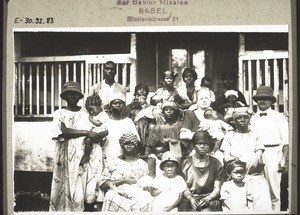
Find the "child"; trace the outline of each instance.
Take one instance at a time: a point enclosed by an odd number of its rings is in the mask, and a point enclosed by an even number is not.
[[[106,128],[102,126],[101,125],[109,119],[109,118],[108,114],[104,111],[102,111],[101,105],[102,101],[98,95],[94,95],[87,97],[85,105],[86,109],[89,113],[89,119],[92,124],[93,124],[92,128],[92,132],[93,131],[100,134],[104,137],[108,135],[108,132]],[[80,165],[82,165],[88,162],[89,160],[90,154],[92,150],[92,142],[90,138],[85,138],[85,143],[84,154],[81,160]]]
[[[214,142],[213,147],[213,149],[211,149],[211,155],[219,159],[222,164],[223,164],[223,153],[219,151],[219,149],[221,145],[222,140],[224,137],[225,133],[233,129],[234,128],[222,120],[220,119],[222,118],[218,112],[212,109],[208,109],[206,110],[205,110],[203,115],[204,115],[205,120],[201,121],[199,126],[199,130],[207,130],[212,137]]]
[[[147,161],[149,169],[149,176],[154,177],[160,174],[162,174],[162,170],[159,168],[162,158],[163,153],[170,150],[169,148],[169,144],[165,144],[160,141],[158,141],[148,150],[149,152],[145,154],[148,154]]]
[[[247,193],[248,193],[247,188],[247,184],[243,181],[245,177],[246,172],[246,168],[245,166],[246,164],[240,161],[233,161],[227,165],[227,172],[232,180],[224,182],[221,188],[221,192],[220,192],[222,204],[222,208],[224,212],[248,212],[251,210],[248,206]]]
[[[160,165],[161,170],[163,170],[163,175],[157,175],[154,179],[152,185],[152,190],[151,194],[155,197],[153,203],[152,208],[152,212],[165,212],[170,211],[174,212],[178,211],[178,205],[181,200],[183,196],[183,192],[187,189],[187,185],[182,177],[178,175],[178,171],[180,164],[180,158],[176,157],[169,151],[163,154],[162,161]]]
[[[233,123],[232,114],[234,109],[238,107],[243,107],[245,106],[242,102],[238,101],[238,92],[234,90],[227,90],[224,94],[227,101],[228,101],[227,106],[224,110],[225,110],[224,118],[226,122]]]

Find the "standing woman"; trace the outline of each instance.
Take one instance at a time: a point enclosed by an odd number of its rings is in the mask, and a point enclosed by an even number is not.
[[[247,107],[240,107],[234,109],[233,114],[233,118],[237,128],[235,131],[230,131],[226,133],[221,146],[220,150],[224,152],[224,158],[225,164],[233,161],[238,160],[246,163],[246,175],[244,180],[248,184],[248,188],[251,194],[252,198],[252,207],[254,211],[263,212],[272,212],[272,207],[269,186],[266,179],[263,174],[264,165],[262,162],[262,155],[265,150],[264,146],[260,141],[256,133],[250,130],[249,126],[251,115]]]
[[[221,211],[221,203],[219,199],[221,185],[224,179],[224,174],[222,166],[219,160],[209,155],[209,149],[212,144],[212,139],[207,131],[197,131],[193,136],[192,141],[195,152],[196,153],[182,161],[181,166],[181,170],[184,176],[188,188],[183,194],[185,198],[183,198],[179,206],[179,211]]]
[[[53,176],[51,189],[50,206],[50,211],[89,211],[96,198],[96,188],[102,169],[102,151],[100,145],[94,143],[89,161],[86,165],[79,165],[84,152],[84,138],[92,138],[95,142],[99,142],[102,138],[102,134],[90,131],[91,125],[88,119],[88,114],[82,107],[78,106],[79,100],[83,98],[83,94],[81,93],[80,84],[75,82],[69,81],[64,84],[60,97],[65,100],[67,104],[66,108],[57,110],[54,113],[53,117],[54,131],[53,138],[56,142]]]

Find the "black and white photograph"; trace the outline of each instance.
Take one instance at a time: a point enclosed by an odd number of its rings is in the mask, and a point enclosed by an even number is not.
[[[293,93],[296,83],[291,44],[291,23],[243,25],[212,25],[190,25],[193,21],[184,16],[188,20],[186,25],[175,26],[182,17],[170,12],[168,8],[181,8],[194,4],[200,6],[191,0],[179,1],[139,1],[121,0],[113,2],[106,12],[124,9],[127,5],[138,8],[138,16],[129,12],[125,17],[128,26],[117,26],[113,23],[108,27],[72,25],[49,27],[58,18],[48,14],[37,16],[8,15],[14,24],[7,35],[9,54],[6,60],[7,76],[5,98],[10,112],[6,115],[7,125],[3,151],[10,158],[3,163],[8,168],[4,183],[8,184],[5,204],[6,214],[49,214],[56,212],[106,213],[110,212],[159,214],[163,213],[188,214],[208,213],[215,214],[291,214],[297,209],[292,191],[297,184],[295,178],[297,164],[296,159],[295,97]]]

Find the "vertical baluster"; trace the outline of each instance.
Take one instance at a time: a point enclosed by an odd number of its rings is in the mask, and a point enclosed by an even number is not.
[[[88,78],[89,88],[93,87],[92,86],[92,68],[91,64],[88,64]]]
[[[21,81],[22,81],[21,77],[22,71],[21,73],[22,67],[22,63],[18,63],[18,76],[17,74],[18,78],[18,82],[17,85],[18,89],[17,94],[18,92],[18,100],[17,98],[18,102],[18,106],[21,105]]]
[[[43,88],[44,92],[44,105],[43,103],[44,109],[44,115],[48,114],[47,113],[47,66],[45,62],[44,67],[43,77],[44,79],[44,90]]]
[[[89,68],[88,70],[89,66],[87,62],[85,62],[85,90],[88,94],[90,88],[89,87],[89,77],[88,79],[89,75]]]
[[[249,98],[249,107],[252,111],[253,109],[253,103],[252,98],[253,94],[252,89],[253,91],[252,86],[252,69],[251,60],[248,60],[248,82]]]
[[[52,63],[51,66],[51,114],[55,113],[54,112],[55,103],[54,102],[55,97],[54,94],[55,90],[54,79],[55,78],[54,75],[54,63]]]
[[[97,82],[95,83],[99,83],[101,81],[100,76],[100,64],[97,64],[97,73],[96,71],[97,75]]]
[[[60,110],[62,107],[62,98],[61,100],[60,95],[62,91],[62,81],[61,72],[62,74],[61,67],[61,63],[59,63],[58,66],[58,105]]]
[[[32,77],[32,64],[30,64],[29,67],[29,114],[32,115],[33,103],[32,92],[33,94],[32,86],[33,82]]]
[[[95,84],[97,80],[96,81],[97,71],[96,67],[97,67],[96,63],[93,63],[93,70],[92,81],[92,85],[94,85]]]
[[[238,79],[238,89],[244,94],[245,94],[244,81],[244,77],[243,72],[244,64],[243,60],[239,59],[239,64]]]
[[[39,92],[40,88],[39,81],[39,64],[37,64],[36,73],[36,103],[37,115],[41,114],[40,113],[40,101],[39,103],[40,97]]]
[[[69,81],[70,81],[69,72],[69,64],[67,61],[65,67],[66,65],[66,82]]]
[[[115,81],[118,82],[120,81],[118,80],[119,74],[119,65],[117,62],[116,67],[116,74],[114,78]]]
[[[127,63],[123,64],[122,73],[122,84],[125,88],[127,84],[128,84],[127,81],[127,64],[125,64]]]
[[[260,68],[260,61],[258,58],[256,61],[256,79],[257,89],[261,84],[262,86],[262,72]]]
[[[100,70],[101,82],[102,82],[104,78],[104,73],[103,75],[104,69],[104,64],[101,64],[101,69],[100,67],[101,72]]]
[[[77,72],[76,69],[76,64],[74,61],[73,66],[73,79],[76,83],[77,82],[76,73]]]
[[[26,81],[25,78],[25,66],[23,63],[22,68],[22,115],[25,115],[25,107],[26,109],[25,102],[25,94],[26,96],[25,81]]]
[[[275,104],[274,105],[275,110],[279,111],[279,70],[277,62],[277,59],[274,59],[273,64],[274,74],[274,78],[273,76],[274,80],[273,79],[274,83],[274,96],[275,96],[277,100]]]
[[[271,82],[270,84],[270,72],[269,63],[268,59],[265,59],[265,84],[266,86],[270,86]]]
[[[87,92],[85,88],[84,81],[84,64],[82,61],[80,64],[80,74],[81,88],[83,92],[84,95],[86,92]]]

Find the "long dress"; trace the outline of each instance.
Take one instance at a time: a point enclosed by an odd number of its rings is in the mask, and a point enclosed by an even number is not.
[[[80,161],[84,153],[84,137],[72,138],[70,139],[58,137],[62,134],[61,125],[63,122],[67,128],[82,130],[87,130],[91,129],[91,124],[89,121],[87,112],[82,109],[76,112],[74,112],[64,109],[55,111],[53,119],[53,137],[56,141],[55,152],[55,160],[51,190],[50,203],[50,211],[84,211],[84,202],[91,203],[95,201],[97,193],[96,188],[100,178],[103,166],[102,165],[102,148],[97,144],[93,144],[92,152],[90,154],[90,158],[88,164],[83,166],[79,166]]]
[[[128,185],[130,184],[123,184],[119,186],[118,185],[118,189],[123,190],[127,192],[131,192],[131,198],[127,198],[120,195],[117,191],[110,189],[106,192],[103,205],[102,212],[149,212],[151,209],[151,205],[153,198],[149,192],[145,190],[141,187],[136,184]],[[142,178],[147,176],[149,172],[148,167],[146,162],[140,159],[133,162],[127,162],[117,157],[108,160],[102,175],[102,184],[107,180],[117,180],[131,177],[137,181]]]

